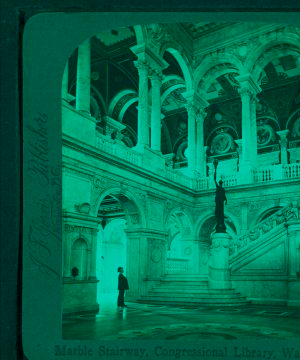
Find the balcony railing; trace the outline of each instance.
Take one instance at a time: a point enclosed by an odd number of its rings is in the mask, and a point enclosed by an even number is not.
[[[174,274],[187,273],[188,271],[188,261],[187,259],[173,258],[167,258],[166,265],[166,273],[169,274]]]
[[[98,149],[115,156],[119,158],[137,166],[142,166],[142,158],[143,160],[142,154],[126,146],[126,145],[111,139],[100,134],[97,134],[96,139],[96,146]]]
[[[222,174],[223,186],[227,188],[247,183],[266,183],[279,180],[284,180],[300,178],[300,163],[293,163],[285,165],[280,164],[269,166],[265,166],[252,170],[248,177],[246,182],[239,180],[242,178],[241,173],[235,171],[231,174]],[[153,171],[153,168],[148,168],[143,158],[144,155],[134,149],[128,147],[120,141],[110,139],[110,138],[101,134],[97,133],[96,138],[96,146],[99,150],[114,156],[138,167],[145,168],[150,171]],[[189,189],[200,191],[212,189],[215,189],[215,184],[212,171],[208,177],[190,177],[184,174],[179,170],[167,166],[159,174],[168,180],[181,185]]]
[[[292,163],[294,164],[285,165],[283,168],[283,178],[286,179],[291,179],[295,178],[300,177],[300,163]]]

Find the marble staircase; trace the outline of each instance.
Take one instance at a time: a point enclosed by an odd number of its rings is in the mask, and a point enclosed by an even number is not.
[[[209,289],[208,284],[208,277],[204,275],[199,275],[174,274],[170,275],[165,275],[148,293],[148,294],[141,297],[138,302],[143,303],[152,304],[175,305],[181,305],[218,307],[233,306],[241,306],[249,304],[250,302],[238,292],[233,289]]]

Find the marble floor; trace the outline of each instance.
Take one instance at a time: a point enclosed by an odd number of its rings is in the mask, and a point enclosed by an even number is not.
[[[116,307],[116,297],[109,296],[101,300],[100,311],[97,315],[82,314],[64,316],[63,323],[63,339],[83,340],[127,340],[125,339],[190,341],[207,340],[247,340],[264,339],[293,340],[300,341],[300,308],[290,308],[275,306],[250,305],[245,307],[227,308],[176,306],[169,306],[131,303],[127,303],[128,308],[120,309]]]

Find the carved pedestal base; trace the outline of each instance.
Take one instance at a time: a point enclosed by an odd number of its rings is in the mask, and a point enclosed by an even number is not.
[[[226,233],[215,233],[212,238],[211,254],[209,264],[209,288],[216,289],[228,289],[232,288],[230,277],[229,266],[229,246],[230,236]]]

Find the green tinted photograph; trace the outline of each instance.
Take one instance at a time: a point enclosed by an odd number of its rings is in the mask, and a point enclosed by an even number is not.
[[[62,280],[63,284],[62,333],[63,340],[126,341],[150,340],[155,341],[172,340],[185,345],[205,340],[208,344],[192,349],[170,349],[161,344],[155,347],[155,356],[176,358],[194,356],[199,358],[276,359],[271,345],[262,349],[248,345],[228,348],[229,340],[254,341],[300,340],[300,57],[300,27],[288,24],[253,22],[185,22],[182,15],[182,22],[144,24],[118,28],[94,34],[80,43],[67,60],[61,82],[62,173]],[[110,357],[128,355],[145,358],[145,349],[136,347],[133,354],[127,354],[125,348],[100,345],[97,355]],[[57,345],[56,355],[88,355],[84,346],[77,349]],[[300,359],[299,348],[283,347],[282,359]]]

